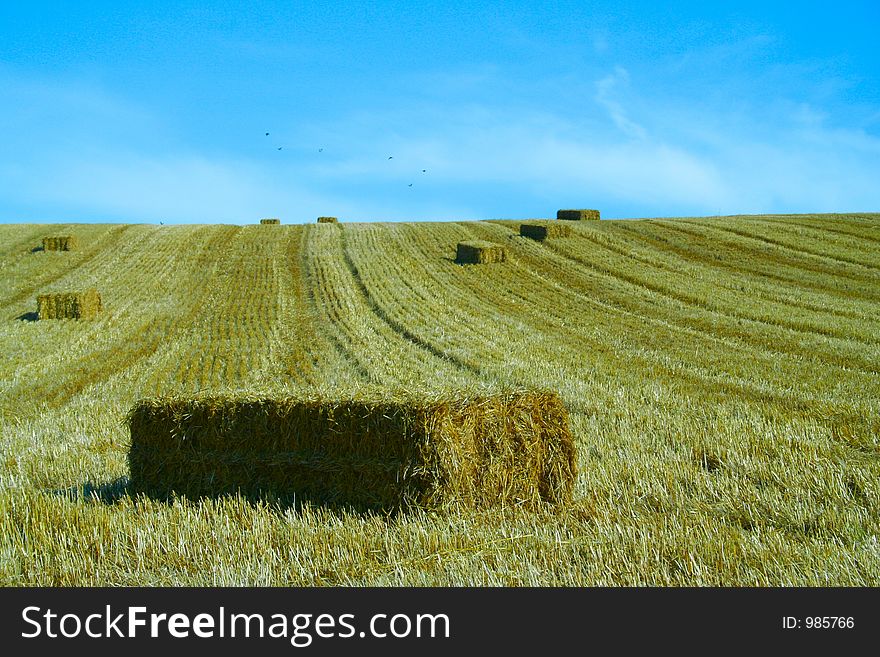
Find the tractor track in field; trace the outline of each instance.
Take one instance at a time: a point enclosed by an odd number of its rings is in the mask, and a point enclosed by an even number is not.
[[[359,357],[357,352],[345,338],[351,338],[353,330],[348,325],[351,320],[346,309],[341,306],[341,301],[338,297],[339,292],[333,284],[332,260],[333,254],[326,248],[317,251],[320,247],[316,245],[316,239],[327,237],[323,234],[315,231],[341,231],[342,227],[337,224],[325,224],[320,228],[307,226],[301,252],[301,263],[305,292],[304,297],[313,317],[317,318],[320,323],[319,333],[322,339],[326,340],[338,356],[357,377],[362,384],[372,381],[373,377],[367,360]]]
[[[20,302],[26,298],[33,295],[39,290],[44,289],[62,278],[75,272],[87,265],[101,254],[110,246],[120,241],[126,232],[132,229],[135,225],[128,224],[115,227],[107,232],[100,240],[90,245],[90,251],[80,257],[77,261],[67,268],[44,277],[39,278],[37,282],[23,287],[16,293],[0,301],[0,307],[10,306]],[[47,256],[45,252],[36,252],[31,257]],[[77,252],[60,252],[66,254],[74,254]]]
[[[612,268],[599,265],[583,257],[551,246],[555,253],[594,271],[620,280],[628,284],[689,307],[703,311],[711,315],[734,320],[741,320],[761,324],[768,327],[779,328],[796,332],[854,342],[867,346],[876,347],[880,342],[829,328],[822,328],[814,326],[808,326],[789,321],[771,321],[749,314],[734,312],[707,301],[702,301],[686,294],[678,293],[663,286],[652,284],[637,277],[625,274]],[[592,242],[598,246],[605,248],[604,245]]]
[[[677,277],[699,276],[717,274],[717,269],[726,269],[718,261],[695,257],[687,258],[671,249],[662,249],[672,258],[677,258],[677,264],[657,260],[641,253],[635,253],[625,247],[613,243],[599,240],[595,234],[585,231],[579,231],[575,236],[589,240],[600,247],[619,255],[642,263],[647,266]],[[827,304],[793,299],[779,295],[771,289],[748,289],[749,296],[761,298],[771,303],[816,313],[828,313]],[[719,287],[734,295],[743,293],[743,285],[754,286],[756,276],[750,276],[745,273],[730,269],[738,277],[730,282],[724,281],[716,283]],[[642,232],[627,230],[625,236],[619,233],[605,233],[619,240],[629,237],[628,243],[643,249],[645,243],[651,243],[656,250],[661,250],[663,243],[659,240],[652,240]],[[834,317],[844,317],[857,320],[872,320],[870,314],[838,309],[833,313]]]
[[[748,263],[748,259],[756,254],[744,240],[738,240],[732,235],[725,235],[721,239],[699,229],[711,229],[711,226],[670,222],[650,222],[650,228],[662,234],[674,235],[678,240],[688,240],[687,246],[671,242],[668,238],[628,226],[620,227],[644,242],[661,250],[673,253],[685,259],[692,259],[710,266],[748,276],[756,277],[814,294],[819,294],[835,299],[843,299],[854,302],[877,302],[880,298],[868,290],[865,279],[848,276],[839,271],[834,271],[815,262],[810,263],[777,250],[772,256],[764,253],[758,262]],[[844,288],[830,288],[816,277],[830,278],[864,286],[858,290],[858,294]],[[737,263],[708,254],[720,245],[743,258]],[[785,274],[772,271],[766,268],[771,262],[789,273]],[[809,274],[810,278],[798,277],[798,274]]]
[[[766,248],[775,250],[773,254],[761,253],[760,264],[772,263],[798,273],[807,273],[814,276],[837,280],[859,286],[857,295],[847,289],[837,289],[828,287],[812,279],[793,278],[793,274],[782,276],[769,272],[756,272],[753,268],[737,267],[719,260],[719,266],[725,266],[736,271],[751,272],[785,284],[834,296],[861,301],[875,302],[880,301],[880,297],[873,288],[873,277],[857,276],[852,272],[830,266],[819,259],[803,254],[798,258],[797,252],[789,252],[769,244],[765,244]],[[651,222],[652,227],[691,241],[698,240],[706,245],[696,248],[707,249],[718,248],[719,244],[741,255],[747,259],[755,256],[755,248],[749,245],[747,239],[732,233],[716,230],[713,225],[670,221],[658,222]],[[685,257],[693,251],[676,247],[676,252],[682,252]]]
[[[829,330],[823,331],[811,326],[802,326],[785,321],[771,322],[747,314],[739,315],[698,303],[694,303],[688,298],[674,293],[670,293],[664,288],[648,284],[626,275],[620,275],[612,268],[597,265],[586,259],[551,246],[552,251],[561,257],[592,270],[597,274],[620,280],[636,289],[642,289],[694,309],[711,316],[756,323],[764,326],[769,330],[788,330],[805,335],[820,338],[829,338],[876,348],[879,343],[875,340]],[[754,339],[736,334],[733,339],[741,345],[745,343],[753,347],[757,346],[768,353],[777,352],[792,355],[801,355],[799,351],[777,344],[775,349],[768,351],[766,341],[756,343]],[[849,362],[849,368],[872,374],[878,369],[876,363],[855,357],[857,360]],[[696,328],[689,323],[682,325],[706,335],[709,339],[722,337],[714,332],[701,328]],[[486,240],[488,235],[479,231],[473,234]],[[647,321],[653,320],[641,312],[636,312]],[[534,259],[533,264],[538,267],[544,264]],[[834,361],[823,358],[823,362],[834,365]],[[725,335],[725,341],[732,336]],[[672,324],[681,325],[677,321]]]
[[[606,311],[628,316],[673,332],[700,338],[733,350],[737,352],[744,353],[755,348],[760,348],[767,358],[786,357],[803,358],[803,352],[776,342],[772,347],[766,341],[750,338],[746,335],[734,334],[719,334],[687,323],[683,324],[677,321],[669,321],[608,300],[597,300],[590,290],[579,290],[577,283],[561,269],[561,263],[552,263],[544,258],[529,254],[526,249],[517,259],[527,258],[524,263],[530,263],[527,270],[540,277],[550,276],[549,280],[566,288],[590,304],[600,307],[604,306]],[[850,359],[846,365],[846,371],[855,371],[872,376],[877,374],[877,364],[870,361],[854,361]],[[818,359],[822,366],[843,367],[840,363],[821,353],[814,353],[809,357]],[[475,229],[470,234],[483,239],[493,238],[484,231]],[[555,254],[567,262],[573,262],[563,254]],[[775,325],[767,324],[768,329],[779,329]]]
[[[675,293],[657,285],[651,285],[631,276],[617,272],[613,268],[596,264],[582,257],[552,245],[552,240],[547,240],[545,248],[549,248],[557,256],[579,266],[585,267],[600,277],[605,277],[609,280],[617,280],[635,290],[639,290],[648,295],[653,294],[705,314],[726,319],[753,322],[774,330],[781,329],[814,336],[852,342],[871,347],[878,347],[877,341],[832,331],[823,331],[786,322],[771,322],[748,315],[737,315],[712,306],[694,301],[689,297]],[[653,319],[625,305],[610,304],[614,307],[619,307],[642,317],[648,322]],[[480,231],[472,232],[473,236],[483,239],[498,237]],[[542,263],[537,259],[532,259],[533,265],[546,270],[550,263]],[[696,330],[712,338],[721,338],[712,332],[697,328]],[[686,328],[695,329],[691,325],[685,324]],[[566,279],[570,285],[572,280]],[[581,295],[587,293],[578,291]]]
[[[880,272],[880,265],[871,264],[848,258],[839,257],[793,245],[784,241],[771,238],[747,231],[719,225],[710,226],[716,230],[735,235],[745,239],[757,241],[784,250],[813,257],[817,259],[829,261],[838,265],[845,265],[867,269],[873,272]],[[681,220],[681,223],[695,224],[692,220]],[[706,224],[696,224],[702,226]]]
[[[731,282],[718,282],[720,286],[734,294],[743,291],[743,286],[747,286],[749,293],[772,302],[812,312],[830,312],[827,307],[836,300],[834,296],[829,297],[828,290],[817,286],[812,286],[778,275],[735,267],[731,263],[709,257],[698,252],[685,250],[649,234],[642,230],[635,230],[629,226],[619,227],[638,249],[649,249],[667,254],[669,258],[675,258],[681,265],[668,265],[651,262],[652,265],[681,276],[688,276],[697,271],[710,276],[720,271],[728,273],[732,278]],[[832,314],[837,317],[844,317],[859,321],[872,319],[870,312],[851,309],[835,308]],[[795,291],[812,296],[811,300],[793,299],[786,295],[780,294],[779,289]],[[850,303],[855,303],[854,299],[847,297],[836,297],[836,299],[844,298]],[[620,255],[626,255],[623,248]]]
[[[836,248],[840,247],[851,252],[857,252],[857,257],[865,256],[871,258],[876,255],[876,249],[871,242],[880,243],[880,239],[865,235],[860,237],[851,233],[847,234],[837,230],[826,230],[820,227],[791,221],[777,222],[767,219],[757,219],[747,224],[763,230],[776,230],[780,233],[780,237],[786,237],[793,240],[804,239],[820,239]],[[872,266],[880,268],[880,261],[875,261]],[[826,257],[834,257],[825,252],[821,252]]]
[[[5,393],[6,397],[37,399],[51,407],[56,407],[68,401],[89,387],[139,365],[154,354],[168,342],[168,336],[173,335],[174,327],[187,320],[187,315],[182,316],[178,313],[172,316],[164,315],[147,319],[105,345],[79,355],[73,360],[65,359],[65,366],[56,375],[39,386],[30,382],[14,387]],[[158,269],[145,279],[144,274],[150,272],[134,262],[129,268],[130,272],[137,269],[141,283],[147,280],[158,280],[164,272]],[[183,253],[187,251],[191,243],[198,240],[198,233],[193,233],[182,243],[175,246],[178,252]],[[167,262],[175,262],[172,257]],[[113,319],[104,319],[105,323]]]
[[[320,317],[322,305],[318,301],[316,290],[326,290],[324,281],[319,270],[312,271],[310,267],[310,259],[311,255],[308,238],[313,228],[307,225],[304,229],[303,241],[299,250],[299,270],[301,275],[303,292],[302,297],[304,305],[308,308],[310,317],[313,318],[317,333],[324,339],[328,341],[329,345],[350,368],[362,382],[370,381],[370,372],[361,362],[351,348],[347,345],[331,330],[320,331],[316,328],[320,325],[316,319]],[[335,324],[333,317],[328,311],[327,320],[331,325]]]
[[[341,245],[344,262],[356,286],[371,312],[381,321],[402,338],[413,345],[438,359],[451,363],[460,369],[476,376],[481,376],[480,369],[450,353],[445,351],[425,340],[408,329],[402,324],[388,314],[375,299],[366,285],[348,250],[347,237],[343,231]]]
[[[27,257],[41,249],[41,238],[46,235],[46,227],[41,225],[32,225],[29,232],[22,236],[18,235],[22,230],[16,231],[17,237],[10,240],[4,240],[0,258],[8,258],[16,256]]]
[[[721,376],[705,365],[691,365],[687,368],[665,363],[666,351],[655,349],[651,351],[628,357],[629,363],[642,362],[641,367],[657,373],[665,373],[667,379],[683,386],[682,390],[691,395],[713,393],[720,398],[735,397],[790,410],[814,417],[824,401],[818,391],[810,400],[798,399],[795,395],[769,391],[766,386],[754,381],[740,380],[729,375]],[[679,334],[698,336],[724,346],[739,354],[741,358],[747,358],[752,346],[738,341],[730,342],[726,339],[691,328],[673,325],[657,320],[666,329]],[[608,347],[585,335],[561,331],[562,323],[568,316],[559,315],[555,320],[555,330],[564,333],[566,345],[578,354]],[[515,254],[516,263],[527,272],[548,284],[581,296],[562,280],[552,276],[548,278],[538,270],[533,269],[535,255]],[[519,311],[529,313],[537,322],[539,317],[545,321],[556,315],[551,308],[539,308],[534,305],[535,299],[525,292],[521,299],[526,302]],[[604,309],[635,319],[654,323],[652,319],[638,314],[629,309],[610,306]],[[469,224],[462,224],[472,236],[485,239],[491,236]],[[567,404],[572,411],[590,413],[589,406],[568,400]],[[767,351],[767,358],[791,356],[784,352],[776,353]],[[583,300],[592,304],[604,305],[586,295]],[[875,369],[863,373],[876,376]]]
[[[880,244],[880,231],[878,231],[878,237],[867,235],[863,233],[843,230],[839,228],[825,225],[818,225],[806,223],[792,222],[786,222],[786,225],[795,226],[820,232],[829,233],[858,240],[862,240],[874,244]],[[878,222],[877,227],[880,228],[880,222]]]
[[[651,283],[634,276],[619,271],[610,266],[604,266],[578,255],[556,247],[551,244],[550,248],[559,255],[596,272],[622,281],[637,288],[641,288],[649,292],[689,307],[728,319],[754,322],[771,327],[781,328],[805,334],[810,334],[850,341],[870,346],[877,346],[878,342],[844,333],[829,328],[823,329],[813,326],[806,326],[788,321],[773,322],[748,314],[734,312],[707,301],[702,301],[687,294],[675,292],[664,286]],[[621,255],[608,246],[583,235],[579,235],[598,247]]]

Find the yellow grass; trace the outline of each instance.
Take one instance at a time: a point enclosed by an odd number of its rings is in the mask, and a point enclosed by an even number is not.
[[[880,578],[880,215],[800,215],[577,222],[570,238],[539,241],[518,238],[521,221],[408,224],[289,225],[282,231],[260,231],[247,226],[0,225],[0,354],[0,583],[7,585],[661,585],[878,586]],[[557,393],[568,414],[578,466],[570,504],[550,510],[504,506],[380,513],[319,499],[225,496],[166,499],[136,492],[130,482],[128,413],[139,399],[161,397],[346,398],[366,389],[439,396],[455,390],[548,389]],[[31,321],[34,298],[47,290],[84,290],[95,285],[114,305],[88,322]],[[474,240],[503,245],[512,257],[502,266],[458,266],[450,246]],[[61,259],[31,253],[44,235],[75,231],[81,246]]]

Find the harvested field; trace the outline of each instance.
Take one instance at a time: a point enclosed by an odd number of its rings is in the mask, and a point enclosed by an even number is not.
[[[273,230],[223,224],[0,224],[0,584],[7,586],[739,586],[878,587],[880,577],[880,213],[585,221],[575,224],[535,218],[468,222],[343,222],[331,230],[310,222]],[[329,466],[332,461],[355,470],[338,450],[312,466],[312,487],[277,485],[292,460],[290,450],[273,462],[254,447],[271,443],[272,435],[235,446],[190,458],[192,444],[176,445],[167,428],[176,422],[197,437],[203,422],[170,413],[164,441],[135,448],[126,419],[139,400],[222,400],[229,419],[248,403],[319,400],[341,412],[355,401],[369,404],[333,419],[399,436],[471,435],[464,420],[425,429],[399,419],[426,416],[426,400],[491,397],[503,390],[552,390],[565,407],[577,465],[569,500],[557,504],[480,501],[478,490],[503,490],[502,473],[532,471],[525,463],[472,469],[473,494],[440,485],[437,506],[420,502],[401,512],[398,500],[423,500],[413,478],[381,478],[404,444],[363,437],[364,473],[358,486]],[[33,300],[45,292],[86,290],[94,286],[112,310],[86,321],[37,321]],[[458,242],[501,244],[509,257],[501,265],[459,266],[453,262]],[[44,235],[77,235],[81,248],[57,258],[31,254]],[[571,237],[538,242],[520,237],[521,223],[570,225]],[[535,500],[528,474],[517,478],[511,499]],[[208,495],[161,495],[179,484]],[[449,447],[442,462],[464,471]],[[375,412],[382,399],[402,405]],[[328,480],[314,474],[326,464]]]
[[[236,493],[252,496],[262,494],[376,508],[521,506],[548,503],[558,505],[570,502],[576,467],[574,447],[564,406],[555,394],[522,392],[490,396],[411,397],[360,399],[292,399],[216,398],[189,400],[147,400],[136,406],[128,417],[131,436],[129,463],[133,490],[154,495],[182,494],[194,497]]]
[[[57,236],[53,237],[44,237],[42,241],[42,247],[44,251],[68,251],[76,249],[78,245],[77,237],[73,236]]]
[[[95,317],[102,309],[102,303],[100,295],[96,289],[92,288],[82,292],[73,292],[46,294],[37,296],[38,316],[40,320],[53,319],[85,319]]]
[[[569,237],[572,235],[572,229],[569,225],[553,222],[544,222],[540,223],[525,223],[520,225],[519,235],[539,241],[550,238]]]
[[[498,263],[507,261],[507,249],[501,245],[486,241],[478,240],[472,241],[459,242],[457,245],[456,258],[456,262],[460,264],[477,264]]]
[[[591,209],[561,209],[557,211],[557,220],[600,220],[600,214],[599,210]]]

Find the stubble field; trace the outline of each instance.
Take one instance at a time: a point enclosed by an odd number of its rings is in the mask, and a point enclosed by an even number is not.
[[[573,235],[536,242],[518,235],[520,221],[282,225],[0,225],[0,585],[537,585],[541,586],[656,585],[880,585],[880,214],[764,216],[572,222]],[[559,509],[486,508],[453,513],[414,511],[390,515],[315,504],[291,505],[231,497],[165,500],[133,495],[128,488],[126,413],[145,396],[241,392],[264,395],[375,390],[496,389],[500,386],[557,390],[569,412],[580,464],[572,505]],[[104,311],[89,320],[35,320],[37,294],[91,288],[100,290]],[[456,242],[483,239],[508,246],[511,258],[505,263],[465,266],[454,263]],[[75,234],[79,248],[70,252],[35,251],[44,235]]]

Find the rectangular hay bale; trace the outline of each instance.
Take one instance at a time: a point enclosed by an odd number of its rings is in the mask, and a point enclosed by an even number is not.
[[[38,295],[37,299],[38,311],[39,320],[52,319],[85,319],[95,317],[102,309],[102,301],[99,293],[94,287],[82,292],[75,292],[57,293]]]
[[[600,214],[599,210],[591,209],[561,209],[557,211],[557,220],[600,220]]]
[[[563,504],[571,500],[576,468],[576,455],[566,409],[555,392],[512,392],[494,395],[421,398],[411,396],[392,399],[250,398],[153,399],[139,402],[127,417],[132,441],[128,459],[132,489],[162,498],[174,493],[194,497],[239,493],[250,496],[266,494],[373,508],[440,507],[451,505],[478,507],[509,504]]]
[[[322,216],[317,218],[317,223],[338,223],[338,219],[337,217],[327,216]]]
[[[260,224],[265,225],[276,225],[280,224],[280,219],[276,218],[265,218],[260,220]]]
[[[528,237],[535,240],[543,240],[549,238],[564,237],[568,237],[572,235],[572,229],[570,225],[551,222],[520,224],[520,236]]]
[[[78,242],[75,236],[56,236],[52,237],[44,237],[42,241],[42,246],[44,251],[68,251],[76,249],[78,246]]]
[[[457,243],[456,262],[460,264],[480,264],[502,262],[506,262],[508,258],[507,250],[504,246],[490,242],[477,240],[461,242]]]

